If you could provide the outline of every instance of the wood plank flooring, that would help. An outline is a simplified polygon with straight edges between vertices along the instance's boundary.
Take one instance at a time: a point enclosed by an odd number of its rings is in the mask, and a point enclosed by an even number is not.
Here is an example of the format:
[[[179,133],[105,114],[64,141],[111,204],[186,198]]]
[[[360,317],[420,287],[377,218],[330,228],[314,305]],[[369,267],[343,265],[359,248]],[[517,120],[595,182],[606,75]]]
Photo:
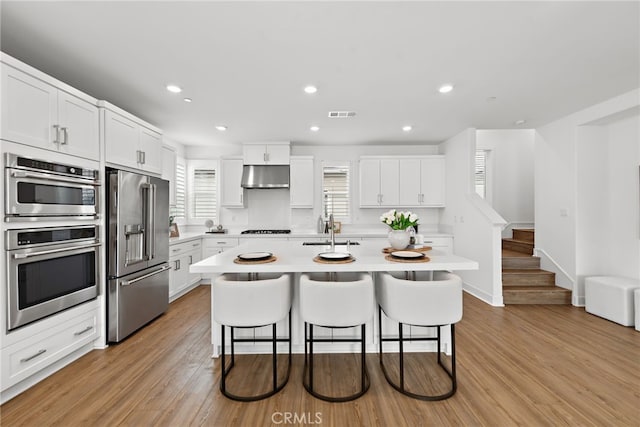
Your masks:
[[[525,425],[638,426],[640,422],[640,333],[588,314],[581,308],[554,305],[492,307],[468,295],[464,299],[464,318],[456,327],[458,352],[458,393],[449,399],[441,402],[422,402],[400,395],[387,384],[380,370],[377,355],[369,354],[367,360],[372,386],[365,396],[353,402],[329,404],[309,396],[301,385],[303,357],[295,354],[289,383],[282,392],[269,399],[252,403],[232,402],[219,393],[219,359],[210,359],[210,310],[209,287],[201,286],[172,304],[166,314],[124,342],[101,351],[94,351],[0,407],[0,425],[5,426],[119,426],[259,426],[282,425],[367,426],[500,426]],[[355,386],[356,361],[354,355],[329,355],[318,359],[319,387],[335,387],[348,392]],[[411,355],[407,363],[408,369],[424,375],[424,380],[408,382],[411,387],[435,390],[438,372],[434,367],[434,354]],[[238,357],[237,369],[269,366],[269,356]],[[229,383],[238,393],[253,382],[236,377]],[[394,363],[395,355],[387,355],[386,363]]]

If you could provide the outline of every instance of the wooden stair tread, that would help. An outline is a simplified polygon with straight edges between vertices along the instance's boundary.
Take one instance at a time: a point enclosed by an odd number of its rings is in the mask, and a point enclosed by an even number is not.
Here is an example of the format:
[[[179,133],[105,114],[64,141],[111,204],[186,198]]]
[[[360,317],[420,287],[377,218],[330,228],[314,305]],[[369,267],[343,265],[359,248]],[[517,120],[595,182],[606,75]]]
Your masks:
[[[507,249],[502,249],[502,258],[519,257],[531,257],[532,255],[527,254]]]
[[[529,241],[525,240],[516,239],[510,238],[504,238],[501,240],[509,242],[520,243],[529,245],[533,246],[533,243]]]
[[[518,268],[503,268],[502,273],[512,274],[543,275],[555,275],[555,273],[537,268],[533,269],[533,268],[528,269]]]
[[[503,286],[503,300],[504,304],[561,304],[565,305],[571,303],[571,291],[567,289],[555,286]]]

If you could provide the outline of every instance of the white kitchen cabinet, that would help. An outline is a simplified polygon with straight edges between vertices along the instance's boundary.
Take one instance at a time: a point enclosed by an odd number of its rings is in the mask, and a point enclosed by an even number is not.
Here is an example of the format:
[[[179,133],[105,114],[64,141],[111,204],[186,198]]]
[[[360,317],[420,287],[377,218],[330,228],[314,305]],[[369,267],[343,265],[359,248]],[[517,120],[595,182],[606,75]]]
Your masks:
[[[398,191],[399,187],[399,160],[392,158],[361,158],[359,163],[360,179],[360,208],[373,207],[398,207],[399,197]]]
[[[171,269],[170,273],[169,292],[169,300],[173,301],[186,293],[198,284],[201,278],[200,274],[192,273],[189,272],[189,266],[194,263],[202,259],[202,244],[201,240],[194,240],[186,242],[170,244],[170,255],[169,262]]]
[[[443,207],[445,203],[445,160],[443,156],[429,156],[427,157],[400,160],[399,199],[399,206],[406,207]]]
[[[243,156],[244,164],[249,165],[287,165],[290,161],[290,145],[287,141],[286,143],[249,143],[243,144]]]
[[[290,159],[290,208],[313,208],[314,202],[314,160],[312,156],[292,156]]]
[[[77,96],[44,81],[57,82],[48,76],[33,70],[37,77],[22,71],[3,62],[2,67],[2,93],[1,98],[2,112],[0,135],[2,139],[94,160],[99,160],[99,115],[95,99],[74,90]],[[59,86],[71,90],[67,85],[59,82]]]
[[[24,380],[36,373],[42,371],[84,346],[91,344],[99,335],[99,323],[95,303],[89,303],[76,310],[77,314],[61,322],[57,322],[53,319],[45,320],[50,326],[46,328],[35,326],[29,328],[42,330],[8,346],[1,349],[1,382],[3,391]],[[55,316],[65,318],[70,316]]]
[[[420,205],[426,207],[445,207],[445,156],[432,156],[432,157],[421,159],[421,201]]]
[[[221,206],[232,208],[245,208],[245,189],[241,187],[241,182],[243,170],[243,160],[240,158],[226,158],[221,160]]]
[[[205,259],[215,255],[231,248],[238,246],[239,242],[239,238],[228,238],[223,236],[225,235],[208,234],[203,240],[203,259]],[[204,275],[202,278],[203,283],[211,283],[212,277]]]
[[[123,166],[144,172],[160,175],[162,171],[162,136],[159,130],[127,113],[122,110],[103,101],[99,101],[103,112],[103,127],[105,146],[105,159],[107,163],[117,166]]]
[[[169,205],[176,205],[175,197],[176,181],[176,169],[177,157],[176,152],[174,148],[166,145],[162,146],[162,178],[169,181]]]

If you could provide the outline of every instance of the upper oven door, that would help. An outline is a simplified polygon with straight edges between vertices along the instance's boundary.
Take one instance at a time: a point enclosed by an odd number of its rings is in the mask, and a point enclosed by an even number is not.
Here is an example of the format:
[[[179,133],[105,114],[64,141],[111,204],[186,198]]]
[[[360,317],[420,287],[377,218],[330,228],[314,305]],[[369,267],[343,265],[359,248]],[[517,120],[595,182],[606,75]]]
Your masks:
[[[5,168],[5,179],[6,184],[5,199],[5,214],[12,216],[95,216],[98,211],[98,184],[94,181],[73,178],[55,174],[9,168]]]

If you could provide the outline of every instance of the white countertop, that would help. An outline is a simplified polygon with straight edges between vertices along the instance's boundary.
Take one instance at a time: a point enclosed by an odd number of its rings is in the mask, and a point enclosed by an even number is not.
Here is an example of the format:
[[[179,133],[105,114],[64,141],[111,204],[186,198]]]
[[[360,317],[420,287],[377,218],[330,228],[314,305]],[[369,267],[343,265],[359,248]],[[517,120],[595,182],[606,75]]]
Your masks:
[[[291,233],[283,234],[241,234],[242,229],[230,230],[226,233],[207,233],[203,231],[196,232],[192,231],[180,232],[180,237],[170,238],[170,244],[174,244],[196,239],[201,238],[221,239],[224,238],[262,239],[266,240],[271,239],[287,239],[291,238],[296,239],[302,238],[325,239],[329,240],[329,234],[319,233],[314,230],[292,230]],[[340,233],[336,234],[336,240],[341,241],[357,238],[386,238],[389,233],[376,229],[369,230],[361,230],[345,233]],[[445,237],[452,237],[451,234],[440,233],[436,232],[425,232],[420,234],[430,238]]]
[[[301,242],[291,241],[276,241],[265,239],[254,239],[245,243],[191,265],[189,271],[193,273],[244,273],[253,272],[257,273],[300,272],[396,271],[473,270],[479,269],[478,262],[458,256],[449,254],[433,249],[425,254],[430,258],[430,262],[413,263],[395,262],[386,260],[382,250],[385,246],[376,241],[361,241],[359,245],[352,245],[350,251],[356,261],[343,264],[329,264],[313,262],[313,258],[319,253],[329,251],[327,246],[303,246]],[[277,258],[276,262],[248,265],[234,263],[234,259],[240,254],[261,251],[272,252]],[[344,251],[346,247],[340,246],[336,251]]]

